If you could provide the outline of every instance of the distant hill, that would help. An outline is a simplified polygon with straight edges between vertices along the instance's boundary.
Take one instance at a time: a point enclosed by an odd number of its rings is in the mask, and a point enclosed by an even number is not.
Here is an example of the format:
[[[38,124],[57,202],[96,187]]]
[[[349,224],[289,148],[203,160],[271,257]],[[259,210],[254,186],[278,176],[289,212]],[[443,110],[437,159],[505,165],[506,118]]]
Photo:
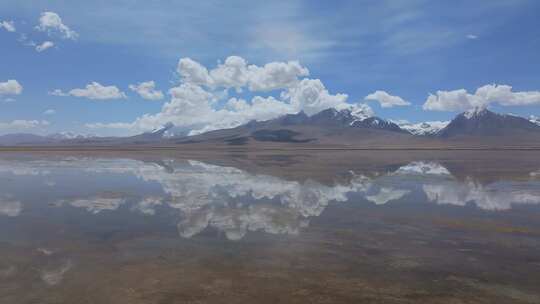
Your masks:
[[[326,146],[339,147],[378,148],[457,148],[540,147],[540,126],[537,119],[532,117],[528,119],[512,115],[497,114],[486,109],[475,109],[459,114],[451,122],[429,122],[412,124],[405,122],[394,122],[360,112],[353,112],[347,109],[339,110],[330,108],[310,116],[303,112],[286,115],[266,121],[252,121],[234,128],[216,130],[193,136],[186,136],[188,130],[169,123],[153,131],[127,137],[107,137],[83,136],[70,133],[61,133],[45,136],[29,134],[11,134],[0,136],[0,145],[7,146],[132,146],[157,145],[161,146],[186,145],[201,147],[205,144],[207,148],[223,146],[265,147],[269,146],[284,145],[320,147]]]
[[[0,145],[7,145],[5,146],[11,145],[34,144],[43,144],[51,140],[46,137],[42,136],[33,134],[23,133],[14,133],[12,134],[0,135]]]

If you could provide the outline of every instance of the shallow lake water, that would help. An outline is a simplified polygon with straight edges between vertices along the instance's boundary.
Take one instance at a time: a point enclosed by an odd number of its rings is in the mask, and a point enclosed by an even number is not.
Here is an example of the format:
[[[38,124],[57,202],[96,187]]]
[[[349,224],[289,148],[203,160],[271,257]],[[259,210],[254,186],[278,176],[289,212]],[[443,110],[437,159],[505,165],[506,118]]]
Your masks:
[[[254,155],[232,154],[226,156],[119,153],[0,153],[0,303],[540,303],[540,155],[535,152],[444,152],[433,153],[360,151]]]

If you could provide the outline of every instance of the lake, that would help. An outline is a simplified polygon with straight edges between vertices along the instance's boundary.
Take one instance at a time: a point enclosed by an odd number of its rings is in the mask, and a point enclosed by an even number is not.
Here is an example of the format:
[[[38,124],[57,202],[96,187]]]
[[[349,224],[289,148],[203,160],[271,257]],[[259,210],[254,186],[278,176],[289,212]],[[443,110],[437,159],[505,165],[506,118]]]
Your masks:
[[[540,153],[533,151],[301,151],[231,152],[226,153],[157,151],[151,152],[0,152],[0,303],[540,303]]]

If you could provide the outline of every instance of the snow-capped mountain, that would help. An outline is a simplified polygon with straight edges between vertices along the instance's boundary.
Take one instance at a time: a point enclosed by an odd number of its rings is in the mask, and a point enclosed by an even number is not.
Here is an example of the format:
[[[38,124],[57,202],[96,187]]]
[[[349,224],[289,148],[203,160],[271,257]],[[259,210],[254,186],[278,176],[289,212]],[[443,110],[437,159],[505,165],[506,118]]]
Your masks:
[[[48,138],[58,140],[78,139],[91,138],[96,137],[96,135],[90,134],[79,134],[72,132],[60,132],[52,134],[45,136]]]
[[[540,139],[540,118],[532,116],[527,119],[515,115],[494,113],[484,108],[478,108],[459,114],[451,122],[433,121],[418,123],[410,123],[406,121],[390,121],[374,116],[369,108],[349,107],[340,109],[330,108],[310,116],[303,112],[286,115],[266,121],[252,121],[234,128],[221,129],[190,136],[191,129],[176,126],[172,123],[168,123],[152,131],[129,137],[101,137],[65,132],[45,136],[29,134],[9,134],[0,136],[0,145],[79,145],[170,144],[205,143],[233,145],[241,145],[258,142],[315,143],[323,145],[339,145],[371,147],[441,145],[448,138],[473,136],[475,141],[464,141],[468,146],[475,145],[484,146],[487,142],[491,145],[502,144],[506,146],[536,146]]]
[[[273,121],[288,125],[298,125],[302,124],[307,125],[361,128],[377,129],[398,132],[403,132],[403,130],[396,124],[390,121],[378,117],[372,116],[372,113],[351,109],[346,109],[338,110],[333,108],[329,108],[311,116],[307,116],[303,111],[297,114],[290,114],[269,122]]]
[[[530,115],[532,116],[529,116],[529,121],[539,126],[540,126],[540,117],[534,115]]]
[[[442,137],[467,136],[505,136],[521,135],[532,132],[536,133],[540,133],[540,126],[522,117],[506,114],[499,114],[492,112],[485,108],[475,108],[460,114],[448,124],[445,128],[440,131],[438,135]]]
[[[151,131],[137,135],[131,137],[131,139],[136,140],[153,140],[168,139],[176,137],[184,137],[189,133],[189,129],[182,128],[175,126],[173,123],[169,122],[162,126]]]
[[[431,121],[416,123],[411,123],[407,121],[397,121],[396,124],[402,129],[414,135],[425,136],[432,136],[437,135],[439,131],[446,127],[449,123],[449,121]]]

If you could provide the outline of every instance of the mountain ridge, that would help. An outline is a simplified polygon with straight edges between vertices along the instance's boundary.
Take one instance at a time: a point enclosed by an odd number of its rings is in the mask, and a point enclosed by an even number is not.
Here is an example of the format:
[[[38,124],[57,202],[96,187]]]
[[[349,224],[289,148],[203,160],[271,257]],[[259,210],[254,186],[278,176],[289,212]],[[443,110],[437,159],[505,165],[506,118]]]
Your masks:
[[[458,136],[510,136],[523,135],[527,133],[540,133],[540,126],[539,126],[525,118],[508,114],[500,114],[490,111],[485,108],[475,108],[457,115],[445,128],[441,129],[437,136],[444,138],[450,138]]]
[[[540,126],[534,117],[526,118],[513,115],[494,113],[484,108],[467,111],[459,114],[450,122],[428,122],[413,124],[405,122],[387,120],[364,113],[355,113],[350,109],[338,109],[328,108],[310,116],[302,111],[294,114],[287,114],[273,119],[262,121],[253,120],[233,128],[215,130],[187,137],[187,131],[170,123],[149,132],[127,137],[99,137],[91,135],[84,136],[66,132],[44,136],[20,133],[0,136],[0,145],[6,146],[57,145],[75,146],[108,145],[114,146],[129,145],[171,145],[204,144],[239,146],[248,146],[254,144],[264,144],[281,143],[318,145],[371,146],[448,146],[457,144],[463,146],[484,144],[496,147],[499,141],[509,145],[524,146],[540,144]]]

